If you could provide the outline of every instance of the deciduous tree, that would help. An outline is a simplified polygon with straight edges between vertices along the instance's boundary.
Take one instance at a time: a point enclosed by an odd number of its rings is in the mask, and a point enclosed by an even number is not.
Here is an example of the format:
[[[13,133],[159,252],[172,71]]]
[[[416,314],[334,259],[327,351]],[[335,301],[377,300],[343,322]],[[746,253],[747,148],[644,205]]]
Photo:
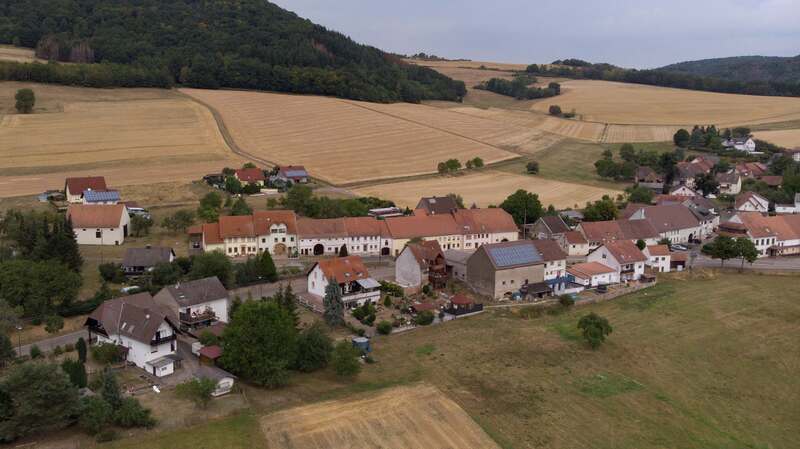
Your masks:
[[[35,105],[35,95],[33,90],[28,88],[18,90],[15,96],[16,103],[15,104],[15,108],[19,113],[28,114],[32,112]]]
[[[583,336],[592,349],[598,349],[605,340],[606,336],[612,333],[613,329],[608,320],[592,312],[592,313],[583,316],[578,323],[578,328],[581,329]]]

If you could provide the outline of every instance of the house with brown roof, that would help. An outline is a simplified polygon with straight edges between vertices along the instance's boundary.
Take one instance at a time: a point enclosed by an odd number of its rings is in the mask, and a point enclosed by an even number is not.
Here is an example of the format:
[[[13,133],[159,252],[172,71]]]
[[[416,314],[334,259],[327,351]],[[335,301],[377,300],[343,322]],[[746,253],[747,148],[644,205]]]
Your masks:
[[[670,272],[671,264],[671,253],[667,245],[652,245],[647,247],[642,251],[647,258],[646,265],[656,272]]]
[[[602,246],[604,243],[616,241],[625,241],[636,242],[642,239],[647,245],[656,244],[661,237],[658,232],[648,220],[631,220],[624,219],[618,220],[591,222],[584,222],[579,225],[577,229],[584,237],[588,241],[590,251]]]
[[[284,182],[300,183],[304,184],[308,182],[310,176],[304,166],[300,165],[290,165],[288,166],[279,166],[277,170],[276,178]]]
[[[569,232],[571,229],[560,216],[556,215],[554,216],[542,216],[535,222],[530,227],[529,237],[544,240],[561,240],[566,232]]]
[[[297,217],[293,211],[281,210],[271,210],[267,211],[256,211],[253,215],[245,216],[222,216],[217,223],[208,223],[199,228],[193,228],[188,232],[202,232],[202,248],[206,251],[220,251],[231,257],[241,257],[254,256],[266,250],[276,257],[286,257],[297,252]]]
[[[436,288],[443,288],[448,278],[444,254],[437,240],[409,243],[395,260],[395,280],[401,286],[415,292],[429,284]]]
[[[609,242],[589,254],[587,258],[587,262],[598,262],[615,270],[619,277],[620,282],[639,280],[644,273],[645,263],[648,259],[640,249],[633,243],[629,241],[616,241]]]
[[[706,156],[699,156],[688,162],[678,162],[676,166],[678,182],[690,188],[694,188],[694,179],[697,175],[702,174],[710,173],[716,163],[716,161]]]
[[[735,165],[734,171],[738,174],[743,178],[748,179],[759,179],[768,173],[768,167],[764,164],[760,162],[743,162]]]
[[[589,243],[580,231],[570,231],[565,233],[563,238],[560,242],[562,249],[568,254],[568,259],[572,261],[577,260],[581,260],[586,256],[587,256],[590,250]]]
[[[124,204],[103,205],[69,204],[66,215],[71,222],[77,243],[81,245],[121,245],[128,236],[130,224],[130,217]]]
[[[694,211],[682,204],[663,204],[665,205],[635,207],[625,211],[628,219],[633,222],[640,221],[647,221],[658,233],[660,239],[669,239],[671,243],[687,243],[708,238],[709,230],[703,224]]]
[[[756,212],[739,212],[728,221],[720,225],[720,234],[735,237],[745,237],[750,239],[755,245],[760,257],[800,255],[800,215],[786,215],[766,216]]]
[[[228,292],[218,278],[217,276],[183,282],[165,287],[154,296],[154,301],[166,310],[170,311],[172,315],[178,317],[182,329],[191,330],[210,326],[218,322],[228,323],[229,317],[229,299]]]
[[[735,202],[735,210],[742,212],[754,212],[767,213],[769,210],[769,200],[758,194],[752,191],[748,191],[737,195]]]
[[[454,198],[450,196],[439,197],[433,196],[435,197],[425,197],[421,198],[414,211],[423,211],[424,214],[429,215],[442,215],[451,214],[460,209]]]
[[[104,302],[93,311],[86,320],[85,325],[88,329],[90,342],[94,344],[112,344],[118,346],[120,352],[127,361],[155,376],[162,377],[173,373],[178,366],[181,359],[177,352],[177,341],[178,325],[175,317],[160,307],[147,292],[116,298]]]
[[[342,294],[342,301],[347,309],[361,306],[368,302],[375,304],[380,300],[380,284],[371,277],[360,256],[347,256],[321,260],[313,265],[307,273],[307,287],[308,293],[315,296],[319,299],[324,298],[329,284],[334,281],[338,285]]]
[[[587,262],[573,265],[567,269],[567,277],[572,282],[590,288],[602,285],[609,285],[619,283],[619,274],[615,269],[598,262]]]
[[[650,167],[644,166],[639,166],[635,173],[635,183],[639,186],[660,191],[664,188],[664,177],[660,175]]]
[[[92,176],[88,177],[68,177],[65,181],[65,196],[68,202],[74,204],[83,203],[84,192],[89,191],[104,191],[108,190],[106,183],[105,178],[101,176]]]
[[[260,186],[264,186],[266,179],[264,172],[261,168],[243,168],[234,170],[234,177],[238,180],[243,184],[254,184]]]
[[[301,217],[296,220],[298,225],[299,255],[338,255],[346,249],[346,254],[367,255],[379,255],[384,249],[384,255],[388,255],[389,235],[385,221],[376,219],[372,217],[350,217],[330,219],[314,219]]]
[[[719,173],[714,177],[719,184],[719,193],[722,194],[737,195],[741,192],[742,184],[742,177],[734,171],[726,173]]]
[[[176,257],[174,250],[168,247],[154,247],[147,245],[146,247],[138,248],[127,248],[123,256],[122,269],[127,276],[136,276],[151,272],[154,267],[160,263],[171,263]]]

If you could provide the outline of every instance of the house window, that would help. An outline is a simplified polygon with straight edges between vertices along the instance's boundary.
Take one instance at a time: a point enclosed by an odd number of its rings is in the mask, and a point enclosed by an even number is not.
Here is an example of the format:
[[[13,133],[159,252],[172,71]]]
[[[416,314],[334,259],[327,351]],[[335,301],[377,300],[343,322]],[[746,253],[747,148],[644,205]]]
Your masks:
[[[102,236],[102,232],[99,230],[97,230],[96,233],[96,238],[100,239]]]

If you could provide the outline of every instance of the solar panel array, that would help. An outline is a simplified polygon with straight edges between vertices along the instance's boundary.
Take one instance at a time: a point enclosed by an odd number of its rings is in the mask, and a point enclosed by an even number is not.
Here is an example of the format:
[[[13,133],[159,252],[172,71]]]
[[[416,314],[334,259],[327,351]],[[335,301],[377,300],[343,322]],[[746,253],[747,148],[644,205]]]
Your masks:
[[[119,201],[120,196],[118,191],[100,191],[88,190],[84,192],[84,199],[88,202],[100,202],[115,201]]]
[[[519,265],[523,265],[535,263],[543,261],[542,257],[533,245],[527,242],[524,244],[487,248],[487,251],[497,267],[501,268]]]

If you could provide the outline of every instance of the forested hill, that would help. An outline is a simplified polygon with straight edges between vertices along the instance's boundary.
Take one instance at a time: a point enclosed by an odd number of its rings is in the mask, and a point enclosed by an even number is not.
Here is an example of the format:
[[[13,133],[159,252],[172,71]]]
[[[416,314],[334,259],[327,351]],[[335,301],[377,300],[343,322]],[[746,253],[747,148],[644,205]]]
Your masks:
[[[430,69],[404,63],[399,59],[373,47],[359,44],[342,34],[328,30],[264,0],[0,0],[0,43],[36,48],[38,57],[81,64],[24,64],[5,62],[0,65],[0,78],[99,86],[184,85],[207,88],[226,87],[330,95],[354,99],[382,102],[406,101],[415,102],[426,99],[460,100],[466,92],[463,82],[453,80]]]
[[[711,59],[683,62],[662,67],[660,70],[683,73],[700,76],[709,77],[741,82],[769,82],[796,83],[800,82],[800,56],[785,57],[744,56],[742,57],[735,57]]]

